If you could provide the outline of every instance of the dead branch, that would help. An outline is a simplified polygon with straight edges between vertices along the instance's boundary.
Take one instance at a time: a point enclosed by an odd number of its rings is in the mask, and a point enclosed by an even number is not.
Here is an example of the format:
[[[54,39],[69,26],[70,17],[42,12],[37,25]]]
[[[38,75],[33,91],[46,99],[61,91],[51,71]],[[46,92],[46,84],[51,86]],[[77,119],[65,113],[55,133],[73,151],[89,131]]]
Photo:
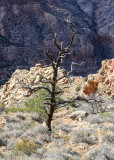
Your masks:
[[[79,96],[77,97],[72,100],[62,101],[64,100],[57,102],[57,105],[66,104],[72,103],[78,101],[83,101],[88,103],[88,100]]]
[[[57,82],[64,78],[67,78],[69,76],[65,75],[57,79]]]
[[[50,29],[54,43],[57,48],[61,51],[61,47],[58,45],[57,41],[56,37],[57,39],[57,34],[53,32],[53,30],[50,24],[49,25]]]
[[[72,31],[72,32],[76,31],[73,29],[73,27],[69,20],[66,21],[69,27]]]
[[[49,88],[42,86],[33,86],[29,85],[31,86],[23,85],[25,86],[21,86],[25,89],[29,89],[30,91],[34,91],[34,92],[41,89],[47,90],[50,94],[52,94],[51,90]]]
[[[54,64],[52,60],[51,59],[50,53],[49,50],[46,45],[45,42],[42,41],[44,45],[46,52],[45,52],[49,60],[50,64],[52,64],[53,69],[54,68]]]
[[[67,86],[63,88],[59,91],[57,92],[55,92],[55,94],[59,94],[63,92],[64,90],[65,89],[70,87]]]
[[[42,83],[46,84],[50,84],[53,85],[52,81],[46,81],[40,80],[35,83],[34,84]]]
[[[71,38],[71,39],[68,46],[64,49],[65,53],[66,51],[67,53],[72,45],[74,37],[77,31],[78,30],[75,30],[72,35]]]

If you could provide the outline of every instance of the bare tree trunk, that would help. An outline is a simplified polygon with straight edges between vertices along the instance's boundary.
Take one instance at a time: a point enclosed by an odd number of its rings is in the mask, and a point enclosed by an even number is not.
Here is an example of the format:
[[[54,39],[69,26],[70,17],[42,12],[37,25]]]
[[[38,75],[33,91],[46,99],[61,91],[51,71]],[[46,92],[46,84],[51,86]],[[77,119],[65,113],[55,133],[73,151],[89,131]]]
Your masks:
[[[58,92],[56,92],[56,90],[57,82],[61,79],[65,77],[64,75],[62,78],[57,79],[58,77],[58,68],[63,61],[64,58],[68,55],[72,54],[72,50],[71,52],[70,49],[72,45],[74,37],[77,31],[78,30],[74,30],[71,24],[67,20],[67,23],[72,32],[72,35],[70,39],[69,44],[65,47],[63,47],[63,43],[62,41],[60,45],[57,41],[57,34],[53,32],[50,25],[50,29],[52,36],[54,44],[57,48],[58,50],[58,54],[56,58],[54,55],[55,54],[50,53],[50,51],[44,41],[43,43],[46,51],[45,53],[47,57],[47,59],[50,65],[52,66],[53,70],[53,79],[52,81],[48,81],[46,77],[39,74],[41,76],[46,80],[46,82],[41,79],[40,81],[39,79],[39,82],[52,84],[51,85],[51,87],[46,87],[42,85],[40,86],[35,87],[27,86],[25,84],[24,88],[26,88],[30,90],[31,92],[36,91],[40,89],[44,89],[44,90],[48,91],[49,95],[50,95],[49,99],[49,103],[47,103],[49,106],[48,115],[46,120],[46,124],[48,128],[49,131],[51,131],[51,123],[53,115],[56,105],[56,95],[60,93],[62,93],[62,91],[65,87],[61,90]],[[53,54],[53,58],[51,57]],[[66,104],[66,101],[65,102]]]
[[[49,131],[51,131],[51,122],[53,115],[56,104],[56,96],[55,98],[56,94],[56,89],[57,79],[58,71],[58,67],[54,67],[56,68],[53,68],[53,72],[54,72],[53,76],[52,89],[51,100],[51,104],[49,108],[48,115],[46,120],[46,124],[48,128]]]

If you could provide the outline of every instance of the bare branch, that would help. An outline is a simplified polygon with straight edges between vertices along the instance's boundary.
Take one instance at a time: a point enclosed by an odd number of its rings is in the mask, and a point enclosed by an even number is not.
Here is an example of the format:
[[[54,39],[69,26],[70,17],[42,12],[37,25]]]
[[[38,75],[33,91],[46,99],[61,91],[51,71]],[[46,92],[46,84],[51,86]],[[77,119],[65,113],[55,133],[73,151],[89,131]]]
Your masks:
[[[55,92],[55,94],[59,94],[62,93],[65,88],[70,88],[68,86],[63,88],[59,91],[57,92]]]
[[[44,83],[45,84],[49,84],[53,85],[54,84],[50,81],[44,81],[40,80],[35,83],[33,84]]]
[[[61,51],[61,47],[58,45],[57,41],[56,37],[57,39],[57,34],[55,33],[54,32],[50,24],[49,25],[50,29],[54,43],[57,48]]]
[[[54,65],[52,60],[51,59],[50,53],[49,50],[44,42],[42,41],[46,50],[46,52],[45,52],[48,58],[50,63],[51,63],[53,68],[54,68]]]
[[[70,48],[72,45],[74,37],[77,31],[78,30],[75,30],[72,35],[68,46],[64,49],[66,53],[67,52],[68,52]]]
[[[63,40],[61,43],[61,50],[63,50]]]
[[[66,21],[69,27],[72,31],[73,33],[75,31],[72,26],[69,20]]]
[[[59,81],[64,78],[69,78],[70,73],[72,73],[72,66],[71,69],[69,72],[68,71],[66,75],[64,75],[57,79],[57,81]]]
[[[70,53],[66,53],[61,55],[62,56],[58,56],[62,59],[64,58],[68,55],[70,55],[74,52],[71,51]]]
[[[67,104],[72,103],[76,101],[81,101],[88,102],[88,100],[79,96],[73,99],[74,100],[63,101],[63,100],[56,103],[58,105],[63,104]]]
[[[69,77],[66,75],[63,76],[57,79],[57,82],[64,78]]]
[[[36,91],[42,89],[47,90],[51,95],[52,93],[49,88],[42,86],[33,86],[29,85],[31,86],[23,85],[25,86],[21,86],[25,89],[29,89],[31,91]]]
[[[51,64],[46,65],[42,65],[42,63],[48,61],[49,63],[49,59],[45,59],[43,60],[39,60],[40,64],[41,62],[42,68],[45,68],[51,66]]]

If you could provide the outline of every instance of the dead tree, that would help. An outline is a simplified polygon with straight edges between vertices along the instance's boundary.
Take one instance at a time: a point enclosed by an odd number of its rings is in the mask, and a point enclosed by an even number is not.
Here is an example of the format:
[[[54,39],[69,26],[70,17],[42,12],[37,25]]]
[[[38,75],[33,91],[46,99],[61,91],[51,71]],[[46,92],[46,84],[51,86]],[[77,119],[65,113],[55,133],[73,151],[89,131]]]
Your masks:
[[[42,83],[46,83],[50,85],[52,87],[38,86],[28,86],[24,85],[23,87],[28,89],[32,92],[36,91],[40,89],[42,89],[46,90],[49,94],[50,95],[48,101],[49,99],[49,102],[44,104],[49,105],[49,107],[47,113],[46,125],[47,125],[49,131],[51,131],[51,123],[54,111],[55,111],[56,105],[62,105],[60,104],[70,103],[77,100],[83,100],[87,101],[85,99],[80,97],[76,97],[74,100],[70,101],[62,101],[56,102],[56,96],[62,92],[66,87],[63,88],[58,91],[57,90],[57,86],[58,82],[64,78],[64,77],[68,77],[71,72],[67,72],[67,74],[60,77],[58,75],[58,70],[63,61],[66,56],[72,54],[72,50],[71,52],[70,49],[72,45],[74,37],[77,31],[78,30],[73,29],[72,25],[68,22],[67,23],[69,27],[72,32],[71,39],[70,37],[69,44],[65,47],[63,47],[63,42],[60,43],[60,45],[57,41],[57,35],[52,29],[50,25],[50,28],[52,37],[54,45],[57,47],[58,52],[56,56],[52,53],[50,53],[50,51],[45,43],[46,42],[43,42],[45,49],[45,53],[50,66],[51,66],[53,71],[52,72],[52,80],[47,80],[47,78],[42,75],[39,76],[43,77],[38,81]],[[44,67],[46,67],[45,65]]]

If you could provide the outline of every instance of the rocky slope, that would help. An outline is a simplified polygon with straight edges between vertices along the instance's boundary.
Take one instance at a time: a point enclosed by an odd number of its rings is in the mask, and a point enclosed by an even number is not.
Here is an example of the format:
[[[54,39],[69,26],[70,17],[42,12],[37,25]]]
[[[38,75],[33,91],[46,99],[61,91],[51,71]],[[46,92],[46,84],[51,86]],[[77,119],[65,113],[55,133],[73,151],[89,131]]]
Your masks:
[[[98,160],[113,160],[114,158],[114,112],[110,111],[106,112],[102,114],[89,114],[86,118],[83,114],[85,111],[79,108],[67,107],[59,108],[54,114],[52,122],[52,129],[51,138],[49,135],[47,129],[43,123],[37,121],[38,115],[36,112],[30,113],[26,113],[18,112],[14,113],[10,112],[6,113],[4,112],[0,112],[0,160],[18,160],[22,159],[27,160]]]
[[[77,93],[77,94],[82,96],[92,94],[90,93],[95,93],[96,90],[102,91],[107,94],[113,98],[114,96],[114,80],[113,82],[114,76],[114,59],[110,59],[112,60],[106,60],[102,62],[102,68],[97,72],[99,73],[95,74],[88,75],[88,79],[86,83],[86,78],[80,77],[71,77],[70,79],[66,78],[63,79],[59,82],[58,87],[61,88],[68,86],[68,84],[70,84],[69,88],[66,88],[63,93],[62,96],[64,98],[68,99],[74,97],[72,96],[76,96],[76,91]],[[23,84],[37,86],[37,85],[41,86],[41,83],[37,81],[39,81],[41,77],[41,75],[45,76],[47,79],[51,79],[52,75],[52,68],[50,67],[44,67],[40,64],[36,64],[34,68],[33,66],[30,70],[31,71],[25,70],[19,70],[19,69],[15,71],[9,81],[4,85],[0,88],[0,94],[1,92],[0,98],[0,102],[5,104],[7,107],[11,107],[18,106],[21,102],[24,107],[24,103],[33,93],[26,89],[25,89],[21,86],[25,85]],[[59,69],[59,75],[60,77],[66,73],[67,72],[63,69]]]
[[[19,103],[20,106],[20,102],[24,102],[25,101],[27,97],[31,96],[33,93],[34,92],[29,92],[29,90],[22,87],[25,85],[30,85],[37,86],[37,85],[41,86],[41,83],[37,81],[39,81],[41,77],[41,75],[45,76],[48,80],[50,80],[52,76],[52,69],[51,67],[47,67],[43,68],[44,67],[39,64],[36,64],[34,68],[33,66],[30,70],[31,71],[25,70],[19,70],[19,69],[14,72],[11,78],[5,85],[1,87],[0,91],[1,95],[0,98],[0,102],[4,103],[7,107],[14,106],[14,105]],[[61,80],[59,86],[59,88],[61,84],[63,85],[67,85],[68,81],[65,77],[64,79]],[[60,76],[64,75],[64,71],[65,70],[61,69],[59,71],[59,76],[62,77]]]
[[[11,75],[17,68],[24,69],[29,68],[37,63],[38,59],[44,59],[44,52],[42,42],[43,39],[51,49],[55,51],[55,49],[52,45],[50,32],[47,24],[50,23],[54,29],[59,35],[57,39],[63,41],[66,45],[71,34],[65,22],[67,20],[71,20],[73,26],[79,30],[75,38],[72,48],[74,51],[71,57],[67,57],[63,65],[68,69],[71,61],[77,63],[73,67],[74,74],[79,75],[83,75],[94,72],[98,69],[101,60],[107,57],[109,58],[113,57],[113,33],[113,0],[72,0],[68,1],[64,0],[59,0],[55,1],[51,0],[45,0],[41,1],[35,0],[16,0],[18,1],[10,0],[1,0],[0,3],[0,84],[3,84]]]

